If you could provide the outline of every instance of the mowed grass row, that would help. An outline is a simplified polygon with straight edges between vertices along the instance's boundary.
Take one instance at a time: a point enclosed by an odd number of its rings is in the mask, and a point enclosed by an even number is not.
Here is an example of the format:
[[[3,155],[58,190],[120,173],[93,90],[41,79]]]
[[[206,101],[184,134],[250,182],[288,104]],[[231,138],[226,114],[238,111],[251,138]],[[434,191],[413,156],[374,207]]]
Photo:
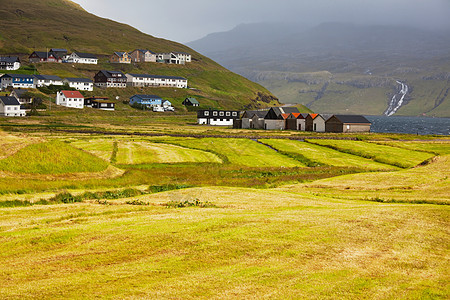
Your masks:
[[[372,159],[378,162],[404,168],[410,168],[418,165],[434,156],[433,154],[416,151],[400,148],[384,145],[359,141],[345,140],[312,140],[306,140],[310,143],[331,148],[342,152],[360,156],[366,158]]]
[[[424,166],[393,172],[377,172],[357,174],[352,174],[319,180],[309,183],[279,187],[279,190],[287,191],[295,193],[307,193],[331,198],[359,200],[362,199],[374,201],[385,202],[424,203],[444,204],[450,205],[450,155],[435,157],[432,162]]]
[[[226,138],[201,138],[203,139],[175,140],[169,140],[170,143],[211,152],[216,153],[222,158],[226,158],[227,162],[236,165],[255,167],[283,167],[287,168],[298,167],[305,167],[305,165],[299,161],[279,153],[272,149],[255,141],[248,139]]]
[[[111,158],[114,150],[114,141],[111,139],[92,139],[90,140],[83,139],[79,140],[71,141],[71,145],[72,145],[80,149],[88,152],[104,160],[111,162]]]
[[[355,167],[368,170],[398,170],[398,168],[389,165],[376,162],[370,159],[363,158],[359,156],[341,152],[325,147],[304,142],[284,139],[261,139],[260,141],[284,153],[299,157],[304,157],[312,165],[325,165],[343,167]]]
[[[68,143],[57,141],[49,141],[30,145],[20,150],[15,154],[4,159],[0,160],[0,170],[16,173],[47,174],[60,174],[86,172],[97,172],[104,171],[109,165],[109,163],[91,154],[75,148]]]
[[[442,141],[443,142],[430,141],[426,142],[420,141],[377,141],[373,143],[395,147],[412,150],[432,153],[436,155],[445,155],[450,154],[450,142],[446,142]]]
[[[218,187],[200,188],[143,196],[135,199],[151,204],[147,206],[126,205],[123,199],[111,205],[81,203],[68,205],[40,206],[0,210],[0,298],[37,299],[68,298],[72,299],[95,298],[227,298],[380,299],[449,299],[448,280],[449,211],[447,207],[428,205],[397,205],[356,201],[330,201],[320,197],[306,197],[277,191]],[[211,208],[194,207],[179,209],[170,209],[160,204],[186,199],[197,199],[214,204]]]
[[[203,163],[207,162],[214,163],[222,163],[221,159],[212,153],[183,147],[175,145],[159,143],[139,142],[130,142],[120,141],[118,143],[117,164],[142,164],[165,163]]]

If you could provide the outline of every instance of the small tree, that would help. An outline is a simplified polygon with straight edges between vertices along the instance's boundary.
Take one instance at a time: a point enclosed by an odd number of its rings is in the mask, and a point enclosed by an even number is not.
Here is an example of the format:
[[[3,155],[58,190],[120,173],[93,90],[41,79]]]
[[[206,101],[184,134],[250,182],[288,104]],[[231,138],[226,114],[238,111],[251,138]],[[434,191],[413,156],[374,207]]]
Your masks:
[[[37,111],[38,107],[39,107],[43,104],[43,100],[39,97],[35,97],[32,102],[31,105],[31,109],[29,115],[39,115],[39,113]]]

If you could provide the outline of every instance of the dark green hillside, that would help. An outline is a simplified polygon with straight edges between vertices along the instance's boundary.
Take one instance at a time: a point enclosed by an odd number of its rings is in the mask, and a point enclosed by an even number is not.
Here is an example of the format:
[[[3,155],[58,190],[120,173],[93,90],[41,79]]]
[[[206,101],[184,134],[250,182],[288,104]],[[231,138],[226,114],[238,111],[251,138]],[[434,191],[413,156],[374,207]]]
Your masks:
[[[72,76],[87,76],[91,77],[100,69],[107,69],[122,70],[128,72],[183,76],[189,79],[189,86],[198,90],[185,93],[191,95],[198,95],[205,98],[205,105],[227,108],[241,108],[248,105],[257,106],[266,106],[277,103],[276,99],[263,87],[227,70],[208,58],[181,44],[158,38],[145,34],[130,26],[98,17],[85,11],[79,6],[68,0],[16,0],[12,1],[3,1],[0,10],[0,23],[2,29],[0,35],[0,54],[20,54],[23,62],[28,62],[27,57],[33,50],[44,51],[49,48],[65,48],[71,51],[87,52],[97,54],[100,59],[100,64],[96,66],[53,64],[40,64],[36,66],[40,74],[53,74],[65,77]],[[131,66],[113,65],[107,63],[108,56],[115,51],[131,51],[137,48],[149,49],[155,52],[163,52],[174,51],[191,53],[193,57],[193,62],[184,66],[175,66],[150,63]],[[259,100],[262,93],[264,101]]]

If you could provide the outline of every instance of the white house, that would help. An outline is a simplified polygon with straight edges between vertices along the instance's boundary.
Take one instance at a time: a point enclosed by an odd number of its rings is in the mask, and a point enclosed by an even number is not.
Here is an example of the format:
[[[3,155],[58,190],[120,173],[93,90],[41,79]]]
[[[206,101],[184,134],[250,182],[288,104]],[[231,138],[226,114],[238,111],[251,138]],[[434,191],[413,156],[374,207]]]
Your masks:
[[[60,85],[60,86],[64,84],[61,78],[57,76],[51,75],[34,75],[35,79],[35,83],[37,87],[40,87],[54,85]]]
[[[5,57],[0,57],[0,70],[17,70],[21,67],[21,63],[19,57],[15,56],[9,56]]]
[[[56,104],[59,105],[73,108],[77,108],[81,109],[84,108],[84,96],[78,91],[61,91],[57,93],[56,102]]]
[[[8,87],[17,88],[36,88],[35,79],[35,77],[31,75],[17,74],[6,74],[1,77],[1,88],[3,89]]]
[[[234,120],[238,120],[240,116],[240,111],[228,111],[206,110],[198,110],[197,113],[198,124],[208,125],[221,126],[233,126]]]
[[[69,63],[89,64],[97,64],[98,62],[98,58],[94,55],[89,53],[73,52],[72,54],[65,56],[65,58],[64,62]]]
[[[186,78],[174,76],[149,75],[147,74],[134,74],[128,73],[130,74],[126,74],[127,80],[127,85],[134,87],[163,87],[184,88],[188,88],[188,81]]]
[[[26,115],[26,111],[21,109],[19,101],[14,97],[8,96],[0,96],[0,116],[20,116],[22,117]]]
[[[93,80],[86,78],[66,78],[62,81],[65,83],[69,85],[69,87],[74,88],[81,91],[93,91],[93,87],[94,85]]]

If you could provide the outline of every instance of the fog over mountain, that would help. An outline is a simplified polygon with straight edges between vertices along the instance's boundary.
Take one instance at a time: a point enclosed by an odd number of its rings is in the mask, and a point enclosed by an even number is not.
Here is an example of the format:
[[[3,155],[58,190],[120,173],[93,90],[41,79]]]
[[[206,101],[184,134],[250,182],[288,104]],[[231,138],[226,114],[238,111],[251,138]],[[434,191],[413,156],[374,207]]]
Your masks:
[[[120,0],[73,0],[81,5],[88,11],[100,16],[129,24],[149,34],[181,42],[192,41],[203,37],[210,33],[230,30],[238,24],[269,22],[274,23],[280,22],[301,23],[315,26],[324,22],[349,22],[357,24],[373,25],[377,24],[411,26],[427,29],[450,28],[450,1],[446,0],[277,0],[230,0],[226,1],[214,0],[173,0],[167,3],[153,0],[130,0],[125,3]]]
[[[372,114],[383,114],[391,104],[391,100],[407,84],[409,92],[403,97],[402,106],[395,110],[397,114],[414,115],[423,114],[439,116],[450,116],[450,30],[445,28],[429,29],[396,25],[361,25],[349,23],[329,22],[314,26],[296,23],[265,23],[240,25],[228,32],[213,33],[200,40],[188,43],[190,47],[214,59],[229,69],[265,86],[285,103],[302,103],[319,112],[346,112]]]

